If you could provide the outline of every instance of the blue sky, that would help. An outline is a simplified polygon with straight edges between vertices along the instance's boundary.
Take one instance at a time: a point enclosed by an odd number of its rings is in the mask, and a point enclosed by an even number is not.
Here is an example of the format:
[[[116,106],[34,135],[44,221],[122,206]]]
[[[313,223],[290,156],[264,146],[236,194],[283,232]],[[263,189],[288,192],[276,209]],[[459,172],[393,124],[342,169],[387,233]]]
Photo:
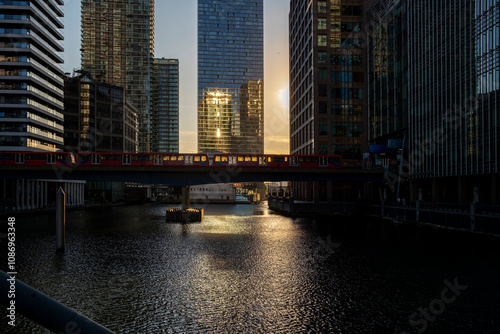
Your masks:
[[[197,48],[197,0],[155,0],[155,57],[175,58],[179,59],[180,67],[180,152],[197,152],[197,146]],[[265,153],[288,153],[289,149],[288,76],[288,24],[289,0],[264,0],[265,70],[264,78],[265,92]],[[75,69],[80,68],[80,0],[66,0],[64,5],[65,39],[64,66],[65,72],[71,72]]]

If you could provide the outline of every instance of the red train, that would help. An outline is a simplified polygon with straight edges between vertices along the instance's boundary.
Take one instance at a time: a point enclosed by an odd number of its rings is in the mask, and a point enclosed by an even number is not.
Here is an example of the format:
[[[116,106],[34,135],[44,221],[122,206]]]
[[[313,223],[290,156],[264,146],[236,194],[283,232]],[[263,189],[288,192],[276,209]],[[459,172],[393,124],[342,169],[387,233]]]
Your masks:
[[[53,165],[76,166],[139,166],[202,167],[258,167],[281,168],[295,167],[310,168],[343,168],[342,157],[338,155],[281,155],[259,154],[215,154],[211,159],[207,154],[153,153],[80,153],[74,158],[73,154],[66,152],[0,152],[0,165]]]
[[[90,166],[94,165],[109,166],[172,166],[187,167],[191,166],[198,167],[209,167],[209,159],[207,154],[187,154],[167,153],[163,154],[159,153],[79,153],[77,155],[76,162],[77,166]]]
[[[70,167],[75,165],[75,160],[73,154],[66,152],[8,152],[2,151],[0,154],[0,165],[4,166],[13,165],[30,165],[34,166],[47,165],[66,166]]]
[[[249,154],[215,154],[212,165],[218,167],[232,166],[241,167],[266,167],[275,168],[298,167],[304,167],[315,168],[319,167],[332,168],[342,168],[342,158],[338,155],[283,155]]]

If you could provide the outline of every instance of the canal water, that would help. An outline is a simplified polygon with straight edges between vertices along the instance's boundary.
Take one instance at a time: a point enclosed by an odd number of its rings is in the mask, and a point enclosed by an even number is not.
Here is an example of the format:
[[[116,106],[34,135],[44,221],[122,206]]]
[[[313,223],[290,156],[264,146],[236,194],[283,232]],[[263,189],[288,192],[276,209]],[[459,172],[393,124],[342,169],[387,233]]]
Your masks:
[[[16,223],[17,269],[19,279],[117,333],[455,333],[500,333],[500,272],[499,247],[492,241],[436,230],[416,230],[375,220],[355,221],[351,218],[331,217],[312,219],[293,219],[272,214],[265,205],[208,205],[203,224],[174,224],[165,222],[164,213],[170,205],[149,204],[67,212],[66,251],[63,255],[55,253],[55,223],[52,215],[19,216]],[[49,333],[44,329],[18,314],[15,328],[8,326],[6,316],[1,319],[1,333]],[[6,272],[7,255],[0,268]]]

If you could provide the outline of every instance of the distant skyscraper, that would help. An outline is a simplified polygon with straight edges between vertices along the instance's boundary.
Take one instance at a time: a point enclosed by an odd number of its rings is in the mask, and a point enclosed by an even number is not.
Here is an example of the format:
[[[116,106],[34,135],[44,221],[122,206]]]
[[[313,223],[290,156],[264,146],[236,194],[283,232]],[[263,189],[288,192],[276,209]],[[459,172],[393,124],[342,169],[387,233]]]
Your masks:
[[[153,117],[152,122],[152,152],[161,152],[174,153],[179,152],[179,61],[175,59],[154,58],[152,77],[152,113]]]
[[[49,4],[45,1],[0,1],[0,138],[0,146],[2,150],[25,151],[56,151],[63,147],[63,101],[64,73],[62,69],[63,58],[61,58],[63,34],[62,12],[63,0],[53,0]]]
[[[151,73],[154,50],[154,0],[82,0],[82,68],[87,71],[98,81],[124,87],[128,101],[138,110],[139,122],[139,152],[150,152],[152,114],[151,109]]]
[[[242,1],[224,0],[198,0],[198,151],[217,150],[230,153],[263,153],[264,145],[263,76],[264,72],[263,35],[263,0],[246,0]]]

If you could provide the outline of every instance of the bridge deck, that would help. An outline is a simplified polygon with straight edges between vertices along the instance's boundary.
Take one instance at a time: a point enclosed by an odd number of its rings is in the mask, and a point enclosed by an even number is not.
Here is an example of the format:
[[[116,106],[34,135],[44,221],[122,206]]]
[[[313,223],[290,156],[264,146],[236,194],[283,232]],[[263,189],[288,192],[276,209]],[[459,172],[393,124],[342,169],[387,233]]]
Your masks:
[[[317,168],[302,168],[298,167],[284,168],[252,167],[168,167],[161,166],[155,167],[108,166],[80,166],[76,167],[52,166],[28,166],[18,165],[16,166],[0,166],[0,174],[2,178],[17,179],[57,179],[62,181],[67,180],[99,180],[133,182],[141,183],[178,185],[182,186],[219,183],[253,182],[266,181],[355,181],[361,182],[370,181],[382,181],[384,169],[339,169]]]

